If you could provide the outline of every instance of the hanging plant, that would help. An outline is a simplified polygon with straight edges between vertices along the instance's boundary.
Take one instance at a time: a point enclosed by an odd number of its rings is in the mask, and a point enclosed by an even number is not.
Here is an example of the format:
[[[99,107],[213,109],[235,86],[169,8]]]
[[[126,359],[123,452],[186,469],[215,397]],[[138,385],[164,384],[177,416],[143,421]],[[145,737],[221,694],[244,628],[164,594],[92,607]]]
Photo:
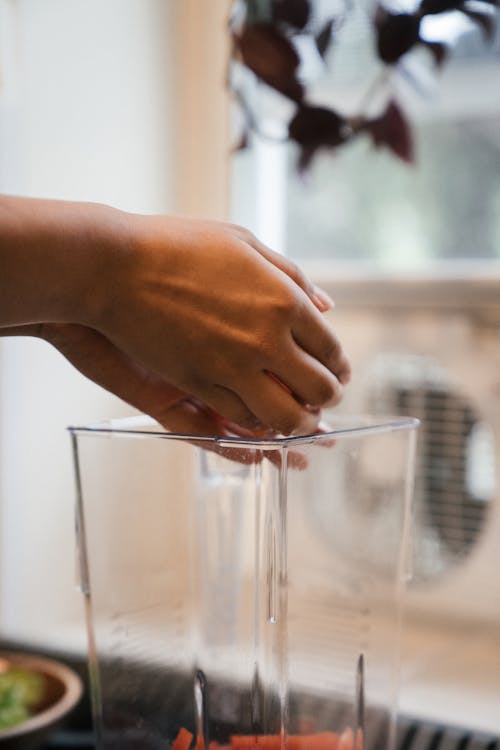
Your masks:
[[[341,12],[333,0],[331,14],[324,15],[328,3],[322,2],[322,13],[318,12],[317,0],[234,0],[230,23],[232,49],[230,67],[230,86],[240,104],[244,121],[240,147],[247,146],[251,132],[266,138],[293,141],[299,148],[298,167],[300,172],[307,171],[318,151],[338,149],[361,135],[368,135],[376,149],[382,147],[410,165],[415,161],[414,139],[408,119],[391,87],[388,73],[417,47],[428,49],[438,70],[445,64],[448,48],[446,41],[428,41],[422,33],[422,21],[427,16],[434,16],[454,10],[464,15],[481,29],[486,41],[494,37],[495,7],[500,0],[421,0],[414,12],[398,12],[379,3],[370,21],[373,35],[373,48],[384,69],[377,79],[371,83],[357,113],[347,115],[326,106],[318,106],[312,99],[307,78],[303,75],[304,57],[308,50],[324,61],[331,46],[335,43],[350,9],[347,4]],[[266,133],[260,114],[252,102],[252,86],[256,81],[265,84],[286,100],[291,111],[283,135]],[[372,114],[373,95],[380,89],[381,81],[385,87],[385,101],[376,115]]]

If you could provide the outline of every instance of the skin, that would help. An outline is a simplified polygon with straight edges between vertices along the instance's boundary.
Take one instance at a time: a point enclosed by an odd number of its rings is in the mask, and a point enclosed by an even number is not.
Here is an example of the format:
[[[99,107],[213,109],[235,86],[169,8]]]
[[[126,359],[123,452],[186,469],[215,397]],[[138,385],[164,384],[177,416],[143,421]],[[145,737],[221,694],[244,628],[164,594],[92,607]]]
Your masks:
[[[322,407],[337,404],[350,377],[350,364],[337,337],[323,315],[331,303],[323,292],[311,284],[296,266],[269,249],[243,228],[229,224],[172,217],[135,215],[97,204],[40,200],[0,196],[0,335],[33,335],[52,343],[84,375],[173,430],[195,434],[250,435],[309,433],[317,429]]]

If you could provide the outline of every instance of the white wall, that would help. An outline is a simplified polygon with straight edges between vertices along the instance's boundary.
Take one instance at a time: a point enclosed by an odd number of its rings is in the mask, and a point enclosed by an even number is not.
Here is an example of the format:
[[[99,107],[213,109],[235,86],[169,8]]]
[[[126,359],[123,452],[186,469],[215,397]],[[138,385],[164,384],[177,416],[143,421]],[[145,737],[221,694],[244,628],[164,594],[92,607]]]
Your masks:
[[[7,193],[98,201],[141,212],[171,212],[183,209],[177,186],[180,165],[178,155],[195,138],[196,128],[183,129],[178,116],[183,89],[182,61],[186,53],[181,37],[187,18],[179,15],[198,2],[165,0],[0,0],[0,191]],[[1,505],[0,570],[0,635],[62,645],[66,640],[84,643],[80,595],[74,589],[73,477],[67,425],[130,413],[131,409],[81,377],[57,353],[41,342],[24,339],[0,340],[0,491]],[[223,164],[217,182],[225,183]],[[199,103],[193,115],[204,115]],[[219,154],[225,133],[219,132]],[[212,212],[217,213],[212,188]],[[228,3],[216,2],[220,10]]]
[[[174,82],[175,50],[168,37],[175,21],[173,0],[43,0],[3,0],[4,17],[10,28],[10,48],[2,73],[9,96],[8,119],[14,122],[9,139],[2,144],[4,152],[8,151],[8,168],[2,175],[2,189],[22,193],[104,201],[135,210],[164,210],[173,197],[171,106]]]

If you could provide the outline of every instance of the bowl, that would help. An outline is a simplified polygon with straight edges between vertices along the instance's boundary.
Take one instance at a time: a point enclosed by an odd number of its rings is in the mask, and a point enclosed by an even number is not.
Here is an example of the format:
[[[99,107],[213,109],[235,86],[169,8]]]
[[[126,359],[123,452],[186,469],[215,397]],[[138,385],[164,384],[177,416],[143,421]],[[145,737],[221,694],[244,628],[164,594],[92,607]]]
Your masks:
[[[1,750],[36,750],[40,748],[61,721],[77,705],[82,693],[82,684],[78,675],[67,666],[57,661],[40,656],[14,652],[0,652],[0,664],[8,663],[9,666],[18,667],[40,675],[44,678],[42,692],[32,713],[29,717],[20,723],[0,731],[0,742]]]

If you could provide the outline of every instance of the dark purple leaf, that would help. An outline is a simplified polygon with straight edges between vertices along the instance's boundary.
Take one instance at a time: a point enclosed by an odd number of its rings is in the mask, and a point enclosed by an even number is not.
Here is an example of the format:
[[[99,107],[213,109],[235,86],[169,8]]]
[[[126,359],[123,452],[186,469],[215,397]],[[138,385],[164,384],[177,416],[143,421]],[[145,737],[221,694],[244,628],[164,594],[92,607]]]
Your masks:
[[[297,170],[302,177],[307,173],[310,168],[313,159],[317,152],[317,148],[309,147],[301,147],[299,157],[297,165]]]
[[[345,141],[348,137],[345,119],[332,110],[326,108],[304,105],[299,107],[298,111],[289,124],[289,137],[305,149],[314,150],[320,147],[336,147]]]
[[[272,10],[274,22],[283,23],[287,24],[298,29],[302,29],[307,25],[310,15],[310,5],[309,0],[274,0]]]
[[[431,52],[435,60],[437,66],[439,67],[443,64],[446,57],[448,51],[447,47],[444,43],[436,42],[431,42],[421,39],[421,43]]]
[[[379,6],[376,13],[375,22],[377,37],[377,51],[381,60],[389,64],[397,62],[401,56],[408,52],[419,40],[420,17],[416,14],[402,13],[393,13]]]
[[[232,152],[235,153],[242,151],[248,148],[249,142],[249,136],[246,130],[241,133],[238,141],[232,148]]]
[[[484,36],[487,41],[491,41],[493,39],[495,31],[495,26],[494,17],[488,13],[483,13],[467,9],[468,8],[461,8],[461,11],[472,21],[480,26]]]
[[[406,117],[395,101],[390,101],[388,107],[381,117],[371,120],[363,122],[359,129],[368,132],[372,138],[375,146],[378,147],[384,146],[388,148],[400,158],[404,161],[411,164],[414,163],[414,147],[412,133]]]
[[[327,52],[333,37],[334,21],[330,19],[316,37],[316,44],[319,54],[324,58]]]
[[[303,86],[297,79],[296,75],[299,64],[299,57],[289,40],[285,37],[271,24],[257,23],[259,24],[246,25],[239,34],[234,35],[235,45],[241,56],[243,62],[258,78],[286,96],[297,102],[301,101],[303,97]]]

